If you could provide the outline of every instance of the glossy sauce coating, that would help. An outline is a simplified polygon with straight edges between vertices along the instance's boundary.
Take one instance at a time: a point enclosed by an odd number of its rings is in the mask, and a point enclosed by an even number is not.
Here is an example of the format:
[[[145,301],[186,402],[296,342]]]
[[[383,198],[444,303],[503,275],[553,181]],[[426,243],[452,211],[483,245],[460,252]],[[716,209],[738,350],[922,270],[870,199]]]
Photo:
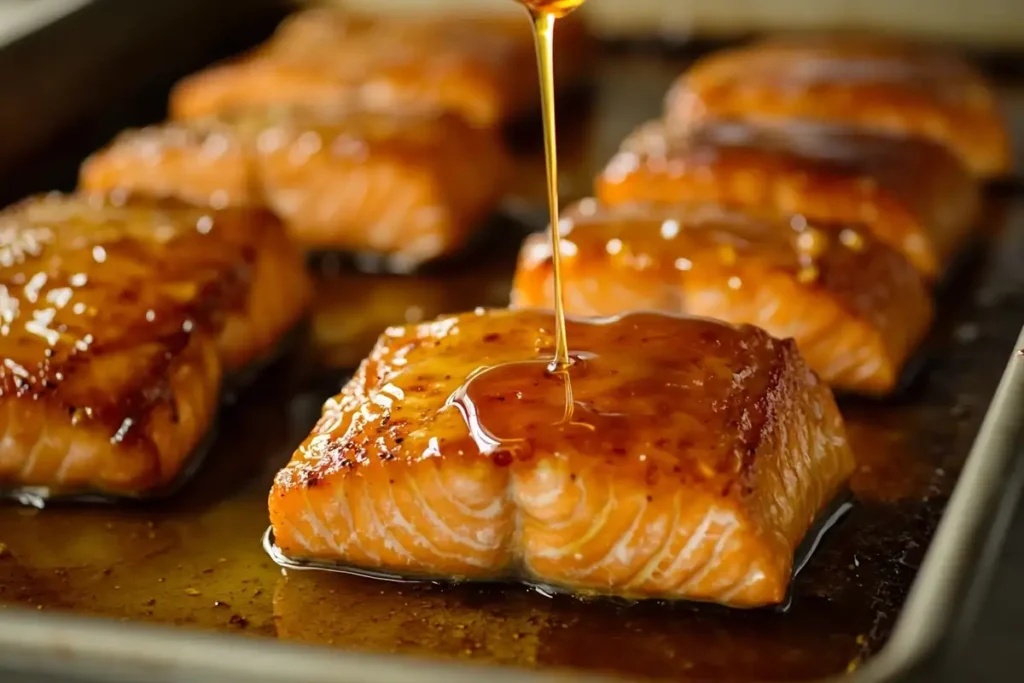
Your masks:
[[[733,322],[757,324],[779,338],[795,338],[808,362],[826,381],[845,389],[868,393],[886,393],[895,385],[902,365],[927,330],[933,315],[929,294],[918,274],[903,257],[875,241],[860,226],[812,223],[800,215],[786,219],[707,204],[603,207],[594,200],[584,200],[568,211],[560,229],[565,262],[566,306],[573,315],[611,315],[632,310],[650,310],[708,316]],[[523,246],[512,295],[513,306],[550,307],[550,248],[539,233]]]
[[[209,120],[169,123],[123,134],[106,149],[89,158],[81,170],[81,186],[90,190],[126,190],[152,196],[171,196],[202,205],[269,207],[285,224],[292,239],[308,248],[387,254],[406,267],[459,250],[498,202],[510,165],[504,145],[494,132],[473,128],[456,116],[427,111],[387,113],[348,104],[310,109],[285,107]]]
[[[981,208],[977,185],[958,159],[936,143],[908,138],[862,132],[834,125],[799,122],[757,125],[735,121],[709,121],[686,133],[673,135],[661,122],[648,122],[631,134],[597,180],[597,197],[606,204],[652,201],[665,203],[707,201],[758,209],[774,209],[783,215],[802,214],[811,220],[865,224],[876,238],[907,256],[929,280],[937,276],[963,243]]]
[[[680,77],[666,99],[666,119],[673,128],[685,130],[708,118],[765,120],[804,119],[836,123],[866,129],[929,139],[944,145],[960,157],[975,174],[986,177],[1003,175],[1010,170],[1011,154],[1008,133],[993,92],[981,74],[956,57],[917,46],[879,38],[825,36],[820,38],[776,40],[718,52],[702,59]]]
[[[238,309],[244,305],[249,273],[256,251],[245,243],[242,216],[223,216],[174,204],[114,203],[101,196],[74,197],[56,194],[29,199],[0,214],[4,237],[0,265],[5,294],[0,314],[3,318],[4,357],[56,374],[59,363],[90,361],[89,355],[111,346],[122,347],[138,341],[180,335],[187,319],[206,325],[208,311]],[[60,381],[54,376],[40,375],[27,384],[37,391]]]
[[[55,196],[34,199],[8,210],[0,219],[4,247],[0,249],[0,358],[0,429],[5,435],[0,448],[0,480],[5,485],[37,485],[56,490],[134,492],[170,481],[208,426],[217,402],[221,370],[215,344],[218,328],[211,313],[241,308],[245,300],[247,251],[208,215],[196,210],[188,223],[173,213],[145,208],[111,206],[95,201]]]
[[[239,211],[213,212],[167,202],[109,200],[101,195],[52,196],[29,199],[0,215],[0,320],[0,400],[3,404],[0,425],[6,436],[0,444],[0,482],[8,486],[33,485],[59,492],[140,494],[171,482],[209,427],[218,402],[222,372],[235,372],[267,354],[304,313],[311,289],[299,258],[275,222],[257,214]]]
[[[328,401],[319,423],[276,479],[269,503],[277,543],[287,555],[406,574],[452,577],[502,577],[511,573],[585,592],[710,600],[743,607],[778,602],[788,583],[793,550],[814,518],[852,470],[852,460],[831,394],[804,366],[791,342],[777,342],[753,327],[734,328],[712,321],[642,313],[604,321],[569,321],[571,401],[567,403],[565,375],[546,370],[554,344],[552,315],[538,312],[480,311],[420,325],[389,329],[341,395]],[[799,486],[787,488],[780,477],[790,469]]]
[[[531,35],[525,22],[491,17],[373,18],[330,9],[315,9],[302,12],[285,22],[267,44],[247,58],[208,69],[182,81],[172,94],[171,108],[174,118],[197,118],[244,107],[280,104],[323,105],[349,97],[377,109],[401,111],[409,107],[430,107],[458,114],[475,125],[488,126],[515,118],[537,106],[538,100]],[[590,48],[583,24],[567,21],[563,44],[565,49],[560,86],[577,84],[585,70]]]

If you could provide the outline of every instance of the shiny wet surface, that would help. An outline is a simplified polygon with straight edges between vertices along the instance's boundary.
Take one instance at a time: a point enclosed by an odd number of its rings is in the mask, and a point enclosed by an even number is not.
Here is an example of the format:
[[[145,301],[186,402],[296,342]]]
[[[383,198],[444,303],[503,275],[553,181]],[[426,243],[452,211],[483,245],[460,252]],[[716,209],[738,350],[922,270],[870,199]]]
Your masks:
[[[267,525],[266,499],[272,478],[315,421],[321,401],[336,391],[347,371],[325,368],[316,359],[335,359],[327,365],[347,366],[365,354],[383,325],[499,302],[507,288],[516,251],[497,244],[449,278],[425,274],[411,288],[405,280],[342,271],[321,291],[332,292],[314,313],[314,334],[224,412],[217,445],[198,477],[171,501],[126,507],[53,507],[40,511],[4,505],[0,510],[0,602],[9,605],[309,642],[353,650],[472,660],[527,667],[566,667],[678,680],[804,680],[843,671],[879,650],[889,634],[1024,319],[1024,286],[1019,265],[1024,257],[1024,207],[1016,203],[991,224],[993,233],[943,296],[925,370],[903,396],[888,401],[840,400],[860,467],[851,485],[858,504],[826,539],[795,583],[793,608],[787,613],[729,611],[717,608],[548,598],[523,588],[406,586],[331,574],[291,571],[285,577],[264,553],[259,541]],[[610,64],[585,135],[590,145],[573,153],[579,164],[563,164],[568,195],[605,161],[632,126],[651,115],[676,68],[660,69],[639,60]]]

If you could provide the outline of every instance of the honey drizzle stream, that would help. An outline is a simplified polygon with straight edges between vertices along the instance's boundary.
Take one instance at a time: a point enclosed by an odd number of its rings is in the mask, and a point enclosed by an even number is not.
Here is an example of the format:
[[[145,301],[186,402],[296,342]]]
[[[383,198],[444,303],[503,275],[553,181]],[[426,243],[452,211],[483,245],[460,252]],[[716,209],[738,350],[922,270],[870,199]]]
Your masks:
[[[566,372],[571,362],[569,355],[562,287],[559,224],[559,207],[555,105],[553,41],[556,16],[552,11],[530,9],[533,22],[541,93],[547,177],[547,190],[550,219],[550,237],[552,244],[552,256],[554,283],[554,303],[556,323],[556,352],[550,367],[551,372]],[[566,381],[567,407],[572,405],[570,384]]]
[[[554,68],[554,31],[556,21],[580,6],[586,0],[519,0],[528,10],[533,24],[539,76],[544,130],[548,200],[550,217],[550,236],[552,247],[556,333],[555,357],[546,365],[546,372],[561,379],[564,387],[564,412],[556,424],[572,424],[575,404],[569,371],[573,361],[569,354],[562,289],[559,220],[559,197],[558,192]],[[448,398],[446,405],[458,408],[481,452],[490,452],[502,444],[506,446],[520,440],[514,437],[496,437],[485,427],[470,395],[470,385],[491,371],[521,365],[525,367],[538,361],[533,360],[522,363],[507,363],[483,369],[470,375],[459,389]]]

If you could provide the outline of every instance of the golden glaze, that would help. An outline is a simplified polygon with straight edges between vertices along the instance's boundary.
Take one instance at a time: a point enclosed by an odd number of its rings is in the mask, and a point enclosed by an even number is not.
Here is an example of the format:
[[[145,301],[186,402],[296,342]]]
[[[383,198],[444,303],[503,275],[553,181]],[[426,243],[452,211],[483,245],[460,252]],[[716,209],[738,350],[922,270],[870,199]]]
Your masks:
[[[557,18],[566,15],[578,6],[584,0],[533,0],[522,3],[528,8],[534,28],[534,38],[541,94],[541,103],[544,139],[547,200],[550,238],[552,246],[553,290],[552,294],[556,331],[556,345],[551,365],[553,369],[565,371],[570,363],[561,277],[561,255],[558,246],[557,226],[559,222],[559,202],[556,121],[555,61],[555,27]]]
[[[717,52],[700,60],[679,78],[667,97],[666,116],[670,127],[685,130],[708,118],[765,120],[804,119],[831,122],[865,129],[931,139],[950,148],[977,176],[1002,176],[1011,170],[1010,138],[992,90],[982,75],[957,57],[909,44],[874,38],[824,36],[801,39],[774,40]]]
[[[534,15],[549,15],[556,18],[561,18],[566,16],[581,6],[582,6],[585,0],[517,0],[522,4]]]
[[[499,577],[518,570],[531,579],[584,591],[716,601],[742,607],[781,601],[788,583],[794,547],[852,469],[853,463],[831,394],[804,366],[791,342],[779,342],[753,327],[734,328],[714,321],[642,313],[596,323],[570,320],[572,410],[566,411],[566,377],[546,370],[554,345],[553,316],[538,312],[482,311],[389,330],[338,397],[328,401],[318,424],[276,479],[269,505],[277,543],[289,557],[324,560],[415,575]]]
[[[524,22],[490,17],[375,18],[354,16],[339,10],[315,9],[302,12],[283,24],[267,44],[246,58],[211,68],[183,80],[172,93],[171,111],[174,118],[197,118],[244,107],[284,104],[322,105],[335,103],[340,99],[353,99],[376,109],[399,111],[412,107],[428,107],[457,113],[476,125],[488,126],[515,118],[537,107],[538,100],[531,35]],[[578,22],[566,22],[564,64],[560,87],[577,83],[584,73],[590,48],[584,26]]]
[[[4,248],[0,248],[0,314],[5,322],[0,330],[0,431],[5,435],[0,450],[0,478],[5,486],[32,485],[77,491],[138,492],[168,482],[205,431],[217,402],[221,366],[213,351],[211,311],[238,308],[244,299],[246,253],[211,229],[205,236],[196,229],[201,212],[195,212],[191,226],[162,211],[95,205],[72,198],[51,197],[27,201],[0,217]]]
[[[573,315],[609,315],[631,310],[651,310],[709,316],[737,323],[757,324],[779,338],[794,337],[809,363],[826,381],[845,389],[868,393],[885,393],[895,387],[902,366],[928,329],[932,316],[932,302],[918,274],[901,256],[873,240],[857,226],[810,223],[800,215],[791,219],[727,209],[709,204],[603,207],[593,200],[585,200],[568,210],[560,230],[565,258],[566,306]],[[512,295],[514,307],[550,307],[550,248],[539,233],[523,246]]]
[[[494,132],[473,128],[455,116],[419,111],[386,113],[348,105],[313,109],[284,108],[241,114],[224,118],[165,124],[123,134],[106,149],[92,156],[81,168],[81,186],[90,190],[126,190],[147,195],[175,197],[205,206],[266,206],[282,219],[292,238],[304,247],[390,254],[397,265],[405,268],[460,249],[498,202],[510,165],[502,142]]]
[[[233,371],[264,354],[302,313],[309,285],[294,252],[279,239],[281,228],[255,215],[238,212],[214,213],[173,204],[111,203],[99,195],[81,197],[56,195],[26,200],[0,215],[0,417],[0,480],[5,486],[30,485],[66,492],[140,493],[172,481],[207,429],[218,401],[222,366]]]
[[[962,164],[940,145],[917,139],[867,133],[833,125],[804,122],[758,125],[747,122],[709,121],[684,134],[671,134],[661,122],[648,122],[631,134],[597,180],[596,197],[606,204],[652,201],[666,203],[709,201],[761,210],[771,208],[784,215],[801,214],[814,221],[864,223],[878,239],[907,256],[928,279],[935,279],[963,244],[980,210],[978,187]]]

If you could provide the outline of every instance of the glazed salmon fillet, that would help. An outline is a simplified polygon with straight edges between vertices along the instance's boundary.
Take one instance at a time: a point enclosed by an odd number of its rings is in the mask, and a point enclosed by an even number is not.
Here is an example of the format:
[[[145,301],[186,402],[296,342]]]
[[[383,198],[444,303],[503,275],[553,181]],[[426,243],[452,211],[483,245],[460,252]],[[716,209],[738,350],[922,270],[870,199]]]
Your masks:
[[[160,243],[170,240],[180,240],[192,249],[188,256],[200,259],[225,257],[223,267],[238,271],[239,280],[237,304],[218,311],[217,346],[225,372],[236,373],[274,352],[279,341],[304,317],[312,298],[312,286],[301,255],[289,241],[280,222],[264,212],[239,209],[216,211],[191,206],[175,201],[94,193],[80,196],[53,195],[37,201],[28,201],[19,206],[18,213],[31,223],[45,224],[70,222],[80,225],[82,231],[93,230],[100,234],[117,235],[124,231]],[[193,234],[216,235],[215,242],[231,249],[223,254],[207,256],[201,252],[208,247],[201,242],[190,243]]]
[[[497,133],[471,127],[456,116],[426,112],[385,113],[356,107],[268,111],[215,120],[169,123],[123,134],[108,147],[92,156],[82,167],[80,185],[87,190],[124,190],[152,196],[171,196],[203,206],[265,206],[283,220],[293,241],[308,249],[366,252],[387,255],[392,268],[403,271],[429,260],[461,250],[498,203],[511,165],[505,148]]]
[[[164,214],[147,209],[106,206],[80,198],[54,196],[30,200],[0,213],[0,488],[38,487],[52,493],[96,493],[140,495],[172,482],[209,428],[218,403],[222,370],[217,313],[243,306],[246,288],[240,267],[245,258],[237,243],[220,239],[219,225],[207,232],[187,230]]]
[[[658,314],[635,314],[604,320],[569,320],[568,331],[574,362],[566,374],[547,371],[554,345],[552,314],[536,311],[482,310],[417,325],[388,329],[342,393],[325,404],[321,420],[276,479],[269,500],[275,542],[286,556],[415,576],[459,578],[517,578],[585,593],[711,601],[742,608],[781,602],[790,581],[794,549],[851,472],[854,464],[839,413],[828,388],[805,366],[792,342],[776,340],[757,328]]]
[[[115,194],[122,193],[158,198],[173,198],[196,206],[216,209],[235,208],[264,208],[265,202],[254,167],[254,140],[247,129],[216,118],[201,121],[178,123],[170,122],[122,132],[107,146],[88,157],[82,164],[79,174],[79,186],[83,191]]]
[[[776,125],[754,125],[742,122],[710,121],[682,134],[672,135],[659,120],[641,125],[626,141],[596,182],[596,196],[603,204],[706,202],[759,209],[772,208],[782,215],[800,214],[813,221],[863,223],[877,239],[905,255],[929,281],[935,279],[963,245],[976,221],[981,206],[978,187],[967,169],[941,145],[920,139],[866,133],[834,125],[793,122]]]
[[[476,16],[413,18],[379,18],[320,8],[300,12],[284,22],[270,41],[250,55],[211,68],[184,79],[172,93],[170,105],[172,116],[179,119],[204,117],[242,109],[272,105],[320,106],[351,98],[379,110],[402,111],[409,108],[428,108],[455,113],[473,124],[486,127],[515,119],[535,109],[539,103],[532,38],[528,23],[523,19]],[[581,21],[567,20],[561,24],[558,51],[559,85],[564,89],[578,83],[585,73],[590,47],[588,35]]]
[[[225,225],[232,222],[231,235],[252,259],[246,270],[247,293],[241,307],[236,312],[230,311],[223,319],[223,327],[218,337],[218,346],[227,372],[236,373],[273,358],[287,335],[298,327],[309,311],[313,296],[313,284],[306,270],[303,256],[290,239],[280,221],[268,213],[260,211],[237,210],[216,212],[213,219],[220,222],[225,232],[229,232]],[[200,214],[195,225],[207,225]]]
[[[907,260],[856,226],[808,223],[801,216],[788,220],[705,204],[666,206],[628,205],[607,208],[590,199],[566,210],[562,224],[563,281],[566,311],[575,315],[610,315],[636,309],[705,316],[732,322],[758,325],[776,337],[795,339],[809,365],[829,384],[847,391],[876,395],[889,393],[898,384],[902,367],[927,332],[934,313],[927,286]],[[539,232],[524,243],[515,277],[511,304],[527,308],[552,306],[553,280],[550,239]]]
[[[835,123],[861,129],[929,139],[949,147],[978,177],[1006,176],[1012,165],[1012,151],[1008,131],[992,88],[978,71],[954,56],[910,44],[879,38],[823,36],[772,40],[717,52],[699,61],[679,78],[667,97],[666,118],[670,126],[684,130],[705,119],[747,119],[761,121],[801,119]]]

